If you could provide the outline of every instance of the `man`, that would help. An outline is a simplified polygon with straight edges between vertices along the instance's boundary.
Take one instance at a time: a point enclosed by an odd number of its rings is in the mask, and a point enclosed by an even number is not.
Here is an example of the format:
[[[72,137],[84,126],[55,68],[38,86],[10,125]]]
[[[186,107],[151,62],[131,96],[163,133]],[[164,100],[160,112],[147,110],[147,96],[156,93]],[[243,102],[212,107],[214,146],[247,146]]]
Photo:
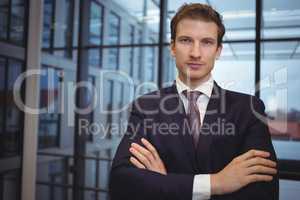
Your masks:
[[[259,119],[264,117],[264,106],[261,100],[255,97],[222,89],[213,80],[211,73],[215,61],[220,55],[222,48],[222,39],[225,33],[225,29],[219,14],[209,6],[201,4],[185,4],[179,10],[171,21],[171,53],[175,58],[178,71],[178,76],[173,86],[144,95],[133,102],[127,130],[117,150],[112,167],[110,181],[111,200],[158,199],[186,200],[217,199],[244,199],[260,199],[269,200],[278,199],[278,180],[276,166],[276,157],[267,126]]]

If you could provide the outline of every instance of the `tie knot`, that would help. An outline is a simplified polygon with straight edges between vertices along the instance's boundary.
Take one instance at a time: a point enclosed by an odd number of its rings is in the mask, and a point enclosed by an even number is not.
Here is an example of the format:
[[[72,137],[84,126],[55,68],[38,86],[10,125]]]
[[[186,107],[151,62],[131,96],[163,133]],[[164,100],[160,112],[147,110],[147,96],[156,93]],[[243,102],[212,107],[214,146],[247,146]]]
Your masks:
[[[183,91],[184,96],[188,99],[188,101],[196,102],[198,98],[202,93],[199,91],[189,91],[189,92],[186,90]]]

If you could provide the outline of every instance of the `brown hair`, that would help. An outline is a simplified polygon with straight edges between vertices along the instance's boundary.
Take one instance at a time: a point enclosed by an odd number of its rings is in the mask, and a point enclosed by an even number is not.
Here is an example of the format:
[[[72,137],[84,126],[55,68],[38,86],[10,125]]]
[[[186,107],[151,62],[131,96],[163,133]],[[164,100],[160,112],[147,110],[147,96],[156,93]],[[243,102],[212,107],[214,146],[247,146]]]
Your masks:
[[[218,27],[218,46],[220,46],[222,42],[223,37],[225,33],[225,28],[223,23],[222,16],[215,10],[210,6],[208,5],[197,3],[192,3],[188,4],[183,4],[178,10],[174,17],[172,18],[170,26],[171,30],[171,40],[175,42],[176,34],[176,29],[179,22],[183,19],[189,18],[190,19],[198,19],[203,20],[207,22],[214,22]]]

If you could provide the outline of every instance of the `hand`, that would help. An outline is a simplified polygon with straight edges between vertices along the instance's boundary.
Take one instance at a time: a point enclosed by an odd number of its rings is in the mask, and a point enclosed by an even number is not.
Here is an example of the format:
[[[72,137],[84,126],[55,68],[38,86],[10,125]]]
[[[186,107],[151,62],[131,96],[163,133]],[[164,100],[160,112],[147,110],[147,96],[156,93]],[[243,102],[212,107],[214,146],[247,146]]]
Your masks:
[[[276,163],[266,158],[270,156],[270,153],[268,152],[256,150],[251,150],[235,158],[222,170],[216,174],[211,175],[211,195],[218,195],[230,193],[234,192],[247,185],[250,183],[262,181],[269,182],[274,178],[271,176],[277,173],[276,167]]]
[[[134,143],[132,143],[130,148],[129,151],[134,155],[130,157],[130,162],[135,166],[142,169],[146,169],[166,175],[167,174],[166,169],[158,153],[151,143],[146,140],[147,139],[142,138],[141,140],[142,142],[146,148],[143,147],[138,144]]]

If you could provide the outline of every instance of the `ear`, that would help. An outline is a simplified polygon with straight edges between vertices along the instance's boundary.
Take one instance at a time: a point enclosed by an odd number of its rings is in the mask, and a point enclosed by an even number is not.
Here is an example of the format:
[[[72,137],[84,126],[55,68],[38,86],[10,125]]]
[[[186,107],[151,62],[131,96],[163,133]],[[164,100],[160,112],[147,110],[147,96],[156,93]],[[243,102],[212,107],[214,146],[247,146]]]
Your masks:
[[[173,40],[171,40],[170,47],[170,52],[173,57],[175,57],[176,50],[175,49],[175,41]]]
[[[221,43],[217,48],[216,59],[219,59],[220,56],[223,48],[223,46]]]

